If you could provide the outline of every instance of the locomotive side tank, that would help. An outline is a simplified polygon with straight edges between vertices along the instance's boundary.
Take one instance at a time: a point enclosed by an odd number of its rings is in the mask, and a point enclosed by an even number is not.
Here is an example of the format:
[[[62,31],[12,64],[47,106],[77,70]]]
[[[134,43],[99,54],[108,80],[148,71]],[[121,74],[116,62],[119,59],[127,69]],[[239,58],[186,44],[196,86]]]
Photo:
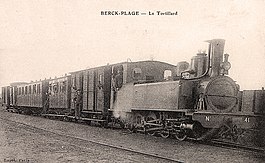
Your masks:
[[[128,62],[125,64],[123,64],[123,81],[121,87],[117,88],[115,85],[116,81],[114,72],[114,79],[112,83],[111,110],[115,113],[118,118],[119,112],[130,113],[132,107],[138,103],[140,104],[143,100],[142,104],[145,104],[145,99],[140,97],[140,94],[144,95],[148,92],[141,92],[144,91],[141,87],[146,87],[146,85],[151,85],[148,87],[156,87],[153,89],[161,89],[156,86],[159,82],[167,80],[170,81],[170,78],[176,74],[176,66],[162,62],[156,61],[142,61],[138,62]],[[139,95],[133,95],[139,85],[138,91]],[[141,83],[149,83],[147,84],[139,84]],[[135,100],[136,97],[139,101]],[[170,89],[169,87],[166,88]]]
[[[193,92],[193,82],[189,81],[188,82],[178,81],[169,81],[165,82],[154,83],[142,84],[138,84],[134,86],[134,96],[132,109],[137,110],[159,110],[176,111],[180,109],[189,109],[187,110],[193,109],[192,90]]]

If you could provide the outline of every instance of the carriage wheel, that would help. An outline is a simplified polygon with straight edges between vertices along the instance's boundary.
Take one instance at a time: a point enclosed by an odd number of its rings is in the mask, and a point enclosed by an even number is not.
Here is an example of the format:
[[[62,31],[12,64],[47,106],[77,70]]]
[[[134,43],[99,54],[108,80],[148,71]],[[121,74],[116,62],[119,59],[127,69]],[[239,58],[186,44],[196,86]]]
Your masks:
[[[68,121],[68,117],[66,116],[65,116],[62,118],[64,119],[62,120],[67,122]]]
[[[91,125],[91,121],[86,121],[87,126],[88,125]]]
[[[105,121],[101,121],[103,122],[100,122],[101,127],[106,128],[108,127],[108,123]]]
[[[186,131],[181,130],[181,131],[175,133],[175,135],[174,135],[177,140],[181,141],[185,140],[187,136],[185,132]]]

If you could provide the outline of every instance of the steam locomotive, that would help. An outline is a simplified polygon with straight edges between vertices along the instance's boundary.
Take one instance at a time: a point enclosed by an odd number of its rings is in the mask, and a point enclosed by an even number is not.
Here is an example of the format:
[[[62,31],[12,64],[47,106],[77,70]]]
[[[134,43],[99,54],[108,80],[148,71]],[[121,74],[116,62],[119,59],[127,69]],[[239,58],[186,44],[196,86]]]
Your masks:
[[[259,133],[264,130],[265,120],[264,121],[265,107],[264,109],[265,94],[264,90],[247,90],[239,91],[239,85],[227,75],[231,65],[228,59],[229,54],[223,54],[224,50],[225,40],[219,39],[208,40],[208,51],[201,51],[191,59],[191,63],[185,62],[179,62],[176,66],[164,62],[154,61],[125,62],[72,72],[63,77],[43,80],[27,83],[16,82],[2,88],[2,97],[8,111],[29,114],[36,114],[48,117],[56,117],[69,120],[86,121],[87,123],[96,122],[104,126],[116,123],[132,131],[138,131],[153,135],[160,135],[165,138],[172,136],[180,140],[184,140],[188,138],[199,140],[207,140],[216,139],[236,143],[253,145],[265,143],[263,135]]]

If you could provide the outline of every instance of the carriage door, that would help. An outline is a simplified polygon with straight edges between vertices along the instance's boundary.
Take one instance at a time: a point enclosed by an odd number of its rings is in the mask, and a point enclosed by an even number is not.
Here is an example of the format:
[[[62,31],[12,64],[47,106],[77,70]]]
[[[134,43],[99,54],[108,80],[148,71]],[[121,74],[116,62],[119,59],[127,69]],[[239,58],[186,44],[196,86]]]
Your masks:
[[[95,75],[95,90],[96,95],[95,104],[95,111],[106,112],[110,107],[110,97],[111,89],[110,91],[111,83],[111,68],[110,66],[106,66],[99,69],[98,69],[94,75]]]
[[[16,85],[14,88],[13,86],[13,94],[12,92],[13,96],[13,105],[16,106],[17,102],[17,91],[18,89]]]
[[[94,82],[95,90],[95,111],[102,112],[104,111],[104,93],[103,89],[104,83],[104,68],[100,68],[102,69],[97,69],[97,72],[96,70],[94,74],[95,84]]]
[[[10,87],[8,87],[10,86],[6,87],[5,98],[6,104],[9,108],[10,104]]]
[[[103,88],[104,92],[103,90],[104,94],[104,108],[107,113],[108,109],[110,109],[110,103],[111,93],[111,89],[112,73],[112,67],[110,66],[106,66],[104,72],[104,84]]]
[[[13,93],[14,87],[10,87],[9,93],[10,95],[10,105],[13,105],[14,103],[14,99],[13,95],[15,95]]]

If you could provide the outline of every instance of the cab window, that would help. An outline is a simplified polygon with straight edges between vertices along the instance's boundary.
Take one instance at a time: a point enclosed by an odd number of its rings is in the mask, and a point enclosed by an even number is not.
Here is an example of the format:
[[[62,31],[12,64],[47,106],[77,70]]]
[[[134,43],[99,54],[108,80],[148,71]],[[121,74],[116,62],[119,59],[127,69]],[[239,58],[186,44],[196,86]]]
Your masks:
[[[138,79],[141,77],[142,71],[140,68],[135,68],[133,71],[133,78]]]
[[[164,73],[164,79],[167,80],[171,80],[172,78],[172,71],[170,70],[165,70]]]

